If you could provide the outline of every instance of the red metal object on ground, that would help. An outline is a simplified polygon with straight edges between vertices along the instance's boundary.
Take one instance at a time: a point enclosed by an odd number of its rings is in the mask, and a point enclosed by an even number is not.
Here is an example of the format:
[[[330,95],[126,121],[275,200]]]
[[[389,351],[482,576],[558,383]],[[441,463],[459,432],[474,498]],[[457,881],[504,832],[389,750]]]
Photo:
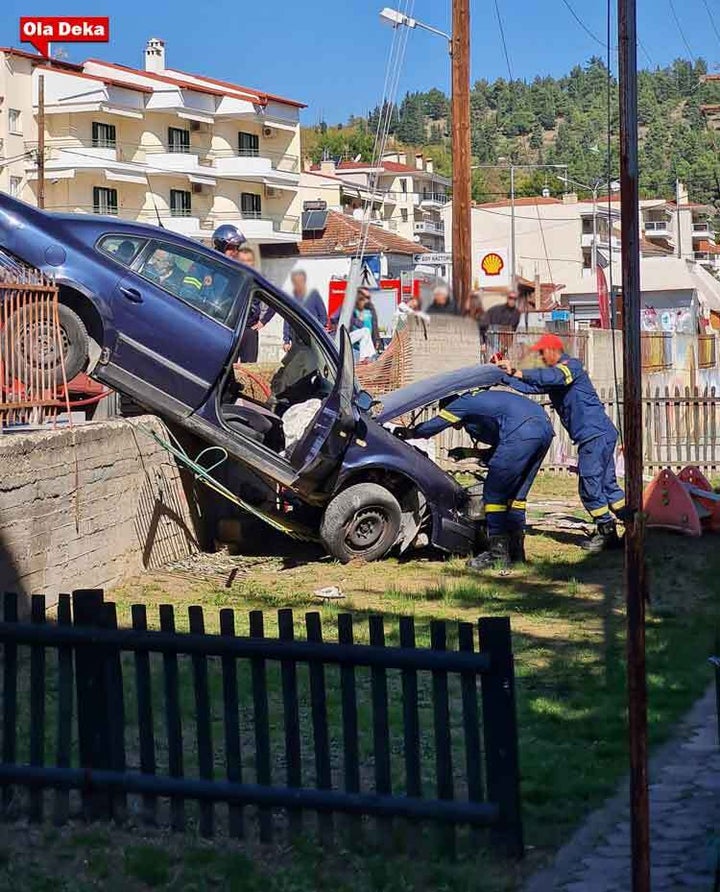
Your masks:
[[[716,493],[710,483],[697,467],[689,466],[682,470],[678,476],[679,480],[684,484],[694,502],[698,507],[698,511],[703,528],[715,532],[720,532],[720,494]]]
[[[643,495],[643,511],[646,516],[646,527],[651,528],[659,528],[679,531],[692,536],[698,537],[702,535],[702,526],[696,505],[684,483],[669,469],[664,469],[658,473],[646,488]]]

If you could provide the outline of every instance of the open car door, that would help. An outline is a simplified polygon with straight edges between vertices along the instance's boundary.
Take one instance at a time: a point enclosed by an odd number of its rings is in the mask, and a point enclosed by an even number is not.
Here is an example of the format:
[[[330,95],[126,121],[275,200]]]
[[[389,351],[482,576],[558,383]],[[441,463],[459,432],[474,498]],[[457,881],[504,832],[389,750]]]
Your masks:
[[[339,364],[336,382],[302,437],[293,450],[289,460],[297,472],[293,487],[305,494],[311,493],[337,469],[360,416],[353,400],[355,385],[354,362],[352,346],[347,330],[343,327],[341,331]]]

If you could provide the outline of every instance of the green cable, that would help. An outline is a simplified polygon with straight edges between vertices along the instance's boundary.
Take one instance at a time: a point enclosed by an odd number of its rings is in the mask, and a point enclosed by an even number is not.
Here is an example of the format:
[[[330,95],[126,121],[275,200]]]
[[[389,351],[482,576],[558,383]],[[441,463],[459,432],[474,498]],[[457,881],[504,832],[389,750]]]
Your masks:
[[[165,441],[151,429],[138,425],[142,430],[179,461],[191,470],[196,478],[241,509],[288,536],[299,541],[320,542],[319,537],[308,528],[261,510],[240,498],[212,476],[212,472],[228,460],[228,453],[223,447],[211,446],[202,450],[194,460],[189,457],[172,433],[167,431],[174,444]],[[201,457],[214,452],[220,453],[220,458],[213,464],[208,467],[200,464]]]

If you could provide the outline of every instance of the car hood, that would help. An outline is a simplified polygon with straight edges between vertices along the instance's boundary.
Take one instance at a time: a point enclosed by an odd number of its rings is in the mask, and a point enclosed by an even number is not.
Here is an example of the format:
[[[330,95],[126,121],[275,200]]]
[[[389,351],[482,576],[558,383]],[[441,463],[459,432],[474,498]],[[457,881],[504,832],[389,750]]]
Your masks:
[[[466,367],[437,375],[414,383],[406,387],[392,391],[380,399],[381,409],[375,416],[376,421],[383,423],[411,411],[422,408],[447,397],[475,388],[488,388],[500,383],[504,374],[498,367],[488,364],[480,364]]]

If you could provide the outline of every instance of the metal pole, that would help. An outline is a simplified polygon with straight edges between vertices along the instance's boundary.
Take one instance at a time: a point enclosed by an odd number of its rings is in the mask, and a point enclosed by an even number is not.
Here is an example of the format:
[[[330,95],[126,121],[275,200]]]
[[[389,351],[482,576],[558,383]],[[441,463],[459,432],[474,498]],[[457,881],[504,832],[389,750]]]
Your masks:
[[[676,195],[676,215],[675,213],[677,232],[678,257],[682,260],[682,228],[680,204],[680,183],[679,179],[676,179],[676,187],[675,191]]]
[[[516,226],[515,203],[515,166],[511,164],[510,169],[511,203],[511,290],[515,291],[517,284],[516,255]]]
[[[593,273],[595,273],[597,269],[597,207],[598,185],[597,183],[593,189],[593,239],[591,253],[591,268]]]
[[[38,123],[37,175],[38,181],[37,200],[37,204],[40,209],[45,208],[45,94],[44,75],[40,74],[38,80]]]
[[[624,434],[627,501],[630,517],[626,525],[625,548],[625,576],[627,619],[627,658],[632,866],[632,892],[650,892],[650,863],[647,742],[647,698],[645,644],[644,531],[641,517],[642,497],[642,412],[640,314],[640,248],[638,160],[637,71],[637,17],[636,0],[618,0],[619,77],[620,97],[620,134],[622,255],[624,374]]]
[[[470,129],[470,19],[469,0],[452,0],[452,144],[453,166],[452,241],[452,285],[457,308],[464,313],[469,310],[472,279],[471,242],[471,152]]]

